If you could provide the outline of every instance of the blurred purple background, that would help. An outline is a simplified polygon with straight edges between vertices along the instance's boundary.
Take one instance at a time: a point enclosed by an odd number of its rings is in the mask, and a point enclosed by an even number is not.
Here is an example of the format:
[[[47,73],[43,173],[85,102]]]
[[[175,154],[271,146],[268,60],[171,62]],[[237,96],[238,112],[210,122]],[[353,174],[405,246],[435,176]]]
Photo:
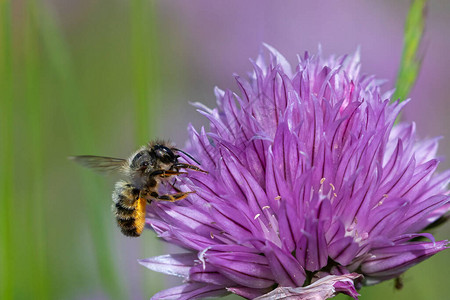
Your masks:
[[[362,73],[375,74],[378,78],[387,79],[385,89],[393,89],[401,55],[403,27],[410,1],[244,1],[220,1],[197,0],[182,2],[170,1],[160,2],[158,21],[160,27],[161,47],[166,50],[164,58],[173,69],[165,70],[167,89],[163,91],[177,105],[170,114],[180,111],[194,111],[186,105],[187,101],[201,101],[214,106],[213,86],[237,90],[232,76],[234,72],[244,75],[251,69],[248,58],[255,58],[263,41],[275,47],[292,63],[296,63],[296,54],[306,51],[314,53],[321,43],[324,55],[341,55],[353,52],[359,46],[361,50]],[[421,137],[442,135],[446,138],[441,143],[441,154],[450,153],[450,128],[447,124],[447,116],[450,112],[450,82],[448,74],[450,67],[450,1],[430,1],[425,36],[422,49],[424,59],[421,72],[411,94],[412,101],[404,111],[403,120],[415,120]],[[188,80],[182,90],[170,90],[171,80]],[[179,142],[183,140],[182,133],[174,129],[173,134]],[[186,116],[186,120],[202,118],[196,114]]]
[[[291,63],[296,64],[296,55],[308,51],[315,54],[320,43],[324,55],[341,55],[354,52],[357,47],[361,48],[362,73],[374,74],[381,79],[387,79],[386,90],[394,86],[402,49],[403,27],[410,0],[348,1],[300,1],[290,0],[282,1],[258,0],[240,1],[236,0],[220,1],[197,0],[183,1],[167,0],[152,3],[156,16],[156,29],[161,57],[162,97],[168,106],[167,116],[178,119],[177,125],[182,126],[186,123],[201,117],[189,106],[188,101],[201,101],[211,106],[214,102],[213,86],[236,89],[232,73],[243,75],[251,69],[249,58],[255,58],[263,42],[270,44],[280,51]],[[423,136],[450,135],[446,122],[450,107],[450,86],[447,74],[450,67],[450,0],[430,0],[425,35],[422,45],[423,65],[417,82],[410,95],[413,100],[404,111],[404,119],[417,121],[419,134]],[[73,1],[67,0],[48,0],[63,24],[67,34],[79,34],[85,22],[94,17],[98,9],[107,14],[110,9],[116,14],[118,10],[128,8],[125,0],[114,0],[109,7],[92,0]],[[172,136],[178,143],[184,140],[183,131],[178,128],[168,129],[165,125],[163,135]],[[450,138],[441,141],[441,149],[450,149]],[[119,22],[115,24],[110,20],[109,34],[120,27]],[[205,124],[199,119],[195,124]]]

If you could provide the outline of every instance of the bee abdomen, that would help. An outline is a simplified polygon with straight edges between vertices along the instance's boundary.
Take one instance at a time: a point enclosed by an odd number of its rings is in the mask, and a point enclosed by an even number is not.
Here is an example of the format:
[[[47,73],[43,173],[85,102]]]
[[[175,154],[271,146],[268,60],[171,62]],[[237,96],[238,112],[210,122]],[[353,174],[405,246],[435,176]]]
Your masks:
[[[120,206],[120,203],[116,203],[115,208],[116,221],[121,230],[121,231],[124,235],[133,237],[137,237],[141,234],[140,233],[138,229],[138,224],[136,223],[135,214],[135,208],[129,209],[131,208],[127,208]]]
[[[141,233],[136,230],[138,229],[134,228],[135,229],[129,229],[121,228],[121,232],[125,235],[131,237],[139,237]]]
[[[115,213],[116,217],[123,219],[128,219],[132,218],[134,213],[135,213],[135,207],[129,207],[123,206],[123,204],[122,202],[118,202],[113,206]]]
[[[137,219],[133,218],[127,219],[122,219],[118,217],[117,218],[117,223],[120,228],[122,233],[127,236],[136,237],[140,236],[143,230],[145,223],[145,219]]]
[[[120,180],[116,185],[113,195],[113,209],[116,217],[117,223],[124,235],[132,237],[138,237],[142,233],[145,222],[145,200],[139,198],[139,190],[134,187],[130,184]]]
[[[126,219],[122,219],[118,217],[117,216],[117,221],[119,228],[120,226],[121,231],[124,235],[132,237],[139,237],[142,231],[139,231],[136,221],[134,218]]]
[[[125,229],[129,230],[137,228],[136,227],[136,223],[135,225],[136,220],[134,218],[124,219],[117,217],[117,222],[119,226],[121,229]]]

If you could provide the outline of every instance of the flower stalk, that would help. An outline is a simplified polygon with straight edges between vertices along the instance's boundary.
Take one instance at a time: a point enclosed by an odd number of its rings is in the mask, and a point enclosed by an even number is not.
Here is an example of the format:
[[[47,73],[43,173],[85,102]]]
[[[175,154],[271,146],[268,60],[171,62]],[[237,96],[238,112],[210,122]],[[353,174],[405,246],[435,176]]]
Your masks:
[[[424,34],[426,16],[427,0],[412,0],[405,23],[404,39],[402,56],[396,82],[396,89],[391,101],[401,100],[402,101],[406,100],[411,90],[415,83],[419,73],[422,59],[418,55],[419,48]]]

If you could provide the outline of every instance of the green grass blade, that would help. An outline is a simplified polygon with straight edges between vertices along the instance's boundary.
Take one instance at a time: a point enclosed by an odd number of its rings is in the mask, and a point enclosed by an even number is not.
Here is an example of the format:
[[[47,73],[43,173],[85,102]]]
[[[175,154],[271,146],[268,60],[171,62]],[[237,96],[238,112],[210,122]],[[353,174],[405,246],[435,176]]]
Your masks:
[[[137,142],[143,144],[148,140],[150,122],[149,113],[149,71],[148,67],[149,63],[149,57],[148,48],[146,45],[146,39],[145,34],[147,26],[145,17],[146,13],[146,1],[142,0],[131,1],[131,35],[132,57],[133,90],[134,102],[136,137]]]
[[[48,299],[50,293],[49,288],[47,264],[46,237],[44,219],[43,177],[44,163],[43,159],[44,151],[42,128],[42,112],[43,102],[41,98],[40,84],[41,76],[41,68],[39,56],[38,35],[36,8],[36,3],[32,0],[27,0],[25,8],[26,14],[24,31],[25,85],[25,103],[24,120],[27,125],[26,138],[23,148],[33,149],[26,157],[22,157],[23,161],[28,161],[26,174],[22,175],[29,184],[29,195],[33,195],[32,199],[28,199],[29,203],[26,207],[25,219],[25,227],[28,232],[25,236],[30,246],[25,249],[33,249],[33,255],[29,259],[29,272],[32,280],[29,284],[33,292],[28,295],[31,297],[35,297],[39,299]]]
[[[156,15],[154,7],[149,5],[148,1],[142,0],[138,0],[130,2],[131,8],[131,36],[133,87],[135,118],[135,124],[136,140],[139,145],[148,142],[152,130],[155,126],[155,121],[150,113],[151,109],[157,106],[159,76],[158,72],[157,53],[157,39],[154,19]]]
[[[13,192],[13,164],[14,156],[13,131],[13,122],[12,118],[14,109],[13,107],[12,86],[12,62],[11,29],[11,2],[7,1],[0,1],[0,46],[0,86],[0,99],[1,103],[0,116],[0,137],[1,141],[0,154],[0,191],[0,230],[0,299],[11,299],[13,296],[13,288],[15,276],[13,261],[14,247],[13,240],[12,213],[14,197]]]
[[[405,24],[404,39],[403,49],[400,67],[397,77],[396,84],[396,90],[392,98],[392,102],[398,100],[403,101],[407,98],[418,76],[421,64],[421,61],[418,56],[419,47],[423,36],[425,25],[425,16],[427,0],[413,0],[411,3]]]
[[[144,0],[136,0],[130,2],[131,8],[130,12],[131,28],[131,38],[133,86],[135,125],[134,123],[136,142],[139,144],[143,144],[148,142],[152,138],[151,133],[155,131],[156,123],[160,119],[157,113],[151,113],[151,111],[160,112],[158,100],[159,92],[159,76],[160,66],[158,63],[158,41],[155,18],[156,18],[156,9],[155,4]],[[150,295],[161,289],[163,285],[161,278],[158,274],[141,269],[142,288],[144,295]],[[160,242],[156,240],[154,235],[146,234],[140,238],[142,243],[142,250],[144,257],[162,254],[163,247]]]
[[[62,95],[59,104],[64,109],[67,126],[73,130],[67,137],[72,150],[76,145],[89,151],[96,144],[91,130],[95,125],[93,120],[89,118],[86,100],[80,95],[77,76],[68,47],[56,23],[55,16],[46,10],[41,10],[40,26],[43,44],[48,61],[49,67],[56,75],[60,91]],[[97,267],[104,290],[108,294],[110,299],[125,299],[125,289],[117,271],[117,266],[113,256],[111,228],[106,226],[106,218],[111,218],[110,211],[105,209],[103,202],[92,200],[102,198],[100,191],[100,180],[94,175],[85,170],[80,170],[81,183],[79,196],[85,208],[87,216],[91,240],[93,245]],[[70,155],[61,153],[62,156]]]

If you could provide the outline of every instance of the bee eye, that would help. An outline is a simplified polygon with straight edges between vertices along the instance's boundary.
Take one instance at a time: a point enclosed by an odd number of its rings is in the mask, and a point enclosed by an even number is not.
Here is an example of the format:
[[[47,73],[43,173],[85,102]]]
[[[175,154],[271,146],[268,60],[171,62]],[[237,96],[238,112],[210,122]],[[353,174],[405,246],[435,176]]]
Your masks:
[[[140,166],[143,167],[147,167],[149,164],[149,162],[147,161],[145,161],[141,163]]]

